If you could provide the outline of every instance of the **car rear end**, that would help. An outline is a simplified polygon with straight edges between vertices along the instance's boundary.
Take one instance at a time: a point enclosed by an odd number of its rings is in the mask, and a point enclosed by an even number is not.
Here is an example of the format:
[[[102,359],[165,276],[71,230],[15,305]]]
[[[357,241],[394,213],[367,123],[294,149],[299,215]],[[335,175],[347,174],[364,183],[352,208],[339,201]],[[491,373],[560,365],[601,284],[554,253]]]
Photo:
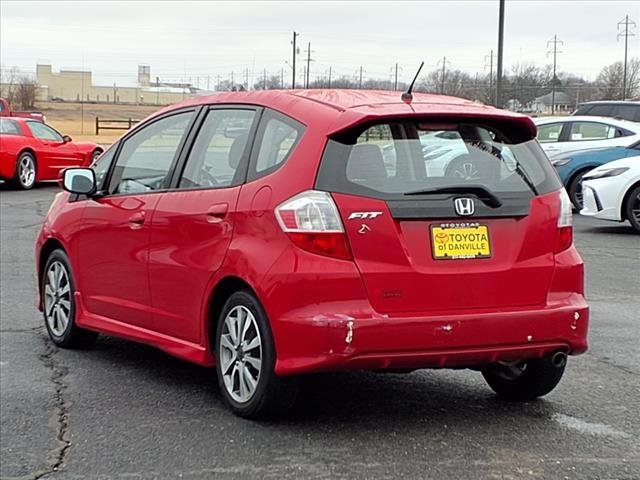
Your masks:
[[[293,297],[290,302],[297,305],[278,318],[274,326],[279,355],[276,372],[282,374],[331,369],[401,369],[455,367],[479,367],[547,358],[556,353],[579,354],[587,349],[588,308],[584,298],[582,262],[572,242],[571,205],[555,171],[535,140],[535,127],[524,117],[514,120],[498,115],[380,115],[329,134],[313,188],[284,201],[274,210],[280,227],[301,251],[309,252],[314,261],[283,260],[270,272],[304,293],[305,307]],[[429,145],[434,139],[448,154],[432,157]],[[316,272],[303,278],[297,274],[308,267]],[[285,273],[295,263],[295,273]]]

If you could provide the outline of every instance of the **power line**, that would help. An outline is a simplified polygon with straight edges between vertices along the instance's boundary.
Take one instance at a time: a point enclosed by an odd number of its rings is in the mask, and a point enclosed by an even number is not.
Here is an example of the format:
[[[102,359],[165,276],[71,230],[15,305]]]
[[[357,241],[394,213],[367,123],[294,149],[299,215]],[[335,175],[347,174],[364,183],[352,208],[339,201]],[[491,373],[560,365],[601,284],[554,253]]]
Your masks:
[[[635,34],[631,32],[630,27],[633,28],[637,25],[635,22],[629,19],[629,15],[626,15],[624,20],[621,21],[617,24],[619,32],[617,36],[617,42],[621,37],[625,37],[624,64],[623,83],[622,96],[622,100],[626,99],[627,85],[627,72],[628,50],[628,38],[631,36],[635,36]],[[624,30],[620,31],[621,26],[624,26]]]
[[[547,57],[549,54],[553,54],[553,66],[552,89],[552,95],[551,114],[554,115],[555,113],[555,100],[556,88],[558,80],[556,73],[557,65],[557,55],[562,52],[557,50],[558,45],[565,45],[562,41],[557,39],[557,35],[554,35],[553,39],[547,42],[547,49],[551,45],[553,45],[553,49],[547,51]]]

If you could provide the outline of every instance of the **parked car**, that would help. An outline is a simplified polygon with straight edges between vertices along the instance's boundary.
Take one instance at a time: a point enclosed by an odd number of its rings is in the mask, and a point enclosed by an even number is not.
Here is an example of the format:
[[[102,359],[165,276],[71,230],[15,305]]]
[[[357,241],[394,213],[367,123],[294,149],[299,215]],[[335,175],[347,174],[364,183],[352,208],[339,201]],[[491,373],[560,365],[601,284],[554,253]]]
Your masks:
[[[542,117],[533,119],[539,131],[537,137],[545,153],[551,157],[572,151],[585,150],[598,147],[627,146],[640,140],[640,123],[601,117],[575,116],[568,117]]]
[[[635,230],[640,234],[640,156],[635,156],[614,161],[590,171],[583,179],[584,201],[584,206],[580,212],[583,215],[608,220],[623,222],[627,219]]]
[[[579,104],[573,115],[586,116],[591,116],[610,117],[629,121],[640,122],[640,101],[592,101]]]
[[[12,118],[2,117],[0,121],[0,179],[11,182],[23,189],[31,189],[37,182],[49,180],[57,180],[61,170],[75,166],[89,166],[103,151],[102,146],[89,142],[75,142],[67,135],[62,135],[50,126],[36,120],[23,118]]]
[[[41,112],[28,112],[12,111],[9,102],[5,99],[0,97],[0,117],[14,117],[27,118],[39,121],[45,123],[46,119],[45,115]]]
[[[395,92],[324,90],[233,92],[192,99],[160,111],[124,135],[90,168],[71,168],[64,171],[64,191],[55,198],[38,237],[36,251],[39,300],[49,337],[60,348],[87,347],[100,332],[151,344],[181,358],[215,368],[223,399],[236,414],[253,418],[285,412],[295,399],[300,373],[359,369],[400,372],[423,368],[469,368],[480,370],[490,387],[505,399],[528,400],[550,393],[563,376],[567,357],[587,350],[588,307],[583,294],[583,263],[573,244],[570,200],[535,138],[535,125],[525,116],[450,97],[416,94],[413,103]],[[464,151],[437,175],[427,175],[420,138],[445,129]],[[379,139],[393,138],[394,175],[387,174]],[[245,134],[225,137],[225,127],[246,124]]]
[[[620,146],[589,149],[587,150],[570,152],[550,158],[568,192],[572,202],[576,209],[580,210],[582,207],[582,180],[584,175],[591,170],[612,161],[632,156],[640,155],[640,140],[626,147]]]

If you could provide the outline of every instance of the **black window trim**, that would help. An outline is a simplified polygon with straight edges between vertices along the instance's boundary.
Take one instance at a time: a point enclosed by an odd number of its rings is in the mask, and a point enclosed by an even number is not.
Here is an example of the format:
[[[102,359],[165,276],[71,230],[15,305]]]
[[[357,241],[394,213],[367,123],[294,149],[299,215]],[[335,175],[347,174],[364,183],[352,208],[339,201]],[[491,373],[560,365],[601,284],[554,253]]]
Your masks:
[[[261,117],[254,140],[249,161],[248,169],[246,177],[246,182],[248,183],[269,175],[280,169],[288,160],[298,147],[307,130],[307,126],[294,118],[279,111],[271,108],[265,107],[264,111]],[[278,163],[264,170],[258,172],[256,168],[258,155],[264,136],[268,122],[270,119],[276,119],[295,129],[299,133],[287,155]]]
[[[138,125],[132,130],[117,141],[117,150],[105,175],[104,184],[106,188],[97,192],[94,197],[108,197],[135,196],[160,193],[170,190],[170,183],[174,176],[177,161],[181,156],[188,139],[191,135],[194,125],[201,113],[202,106],[194,106],[170,111],[152,118],[148,121]],[[189,112],[193,113],[192,119],[186,129],[187,134],[184,135],[177,149],[166,177],[171,180],[165,180],[165,184],[163,188],[144,192],[130,193],[109,193],[107,189],[110,184],[114,169],[120,156],[122,147],[125,142],[143,129],[159,121],[179,114],[187,113]]]
[[[186,140],[185,147],[182,151],[175,166],[170,183],[169,191],[178,191],[219,190],[226,188],[233,188],[246,183],[247,171],[250,157],[252,153],[258,127],[260,123],[265,108],[261,106],[249,104],[215,104],[203,105],[193,126]],[[208,113],[214,110],[249,110],[255,112],[255,116],[249,131],[249,137],[235,174],[231,184],[219,187],[213,186],[205,186],[184,188],[180,188],[179,184],[181,180],[192,150],[195,144],[196,139],[206,120]]]

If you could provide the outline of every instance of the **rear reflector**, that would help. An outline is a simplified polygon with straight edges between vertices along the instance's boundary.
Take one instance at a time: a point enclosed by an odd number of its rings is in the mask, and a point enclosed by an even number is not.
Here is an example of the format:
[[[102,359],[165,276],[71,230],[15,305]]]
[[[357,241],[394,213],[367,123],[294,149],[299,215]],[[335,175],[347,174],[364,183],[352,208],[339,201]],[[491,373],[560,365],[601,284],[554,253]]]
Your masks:
[[[279,224],[283,230],[297,246],[311,252],[340,259],[348,259],[352,258],[347,240],[337,207],[329,193],[320,191],[310,190],[301,193],[287,200],[275,209],[275,214]]]

